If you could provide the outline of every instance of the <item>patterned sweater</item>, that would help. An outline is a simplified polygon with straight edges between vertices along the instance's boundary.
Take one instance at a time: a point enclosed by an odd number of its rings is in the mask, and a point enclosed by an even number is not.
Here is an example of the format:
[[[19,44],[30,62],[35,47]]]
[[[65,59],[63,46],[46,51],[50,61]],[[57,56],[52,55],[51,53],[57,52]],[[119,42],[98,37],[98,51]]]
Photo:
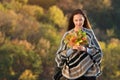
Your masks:
[[[63,37],[61,41],[60,47],[59,48],[56,54],[55,60],[57,64],[57,67],[61,68],[62,72],[62,75],[67,78],[70,79],[75,79],[80,77],[84,75],[85,76],[97,76],[95,77],[99,76],[99,75],[101,72],[100,67],[101,59],[103,55],[101,49],[97,40],[92,30],[93,29],[90,29],[82,28],[82,31],[86,32],[89,44],[86,48],[87,48],[87,51],[80,51],[74,50],[71,48],[67,47],[67,44],[64,43],[64,39],[66,35],[74,31],[73,29],[69,31],[66,32]]]

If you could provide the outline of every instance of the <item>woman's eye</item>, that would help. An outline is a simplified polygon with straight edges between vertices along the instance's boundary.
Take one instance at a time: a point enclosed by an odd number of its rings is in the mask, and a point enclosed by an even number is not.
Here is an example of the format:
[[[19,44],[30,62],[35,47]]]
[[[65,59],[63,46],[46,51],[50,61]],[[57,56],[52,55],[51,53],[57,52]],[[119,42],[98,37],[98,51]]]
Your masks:
[[[77,21],[79,20],[74,20]]]
[[[84,21],[81,19],[79,19],[79,21]]]

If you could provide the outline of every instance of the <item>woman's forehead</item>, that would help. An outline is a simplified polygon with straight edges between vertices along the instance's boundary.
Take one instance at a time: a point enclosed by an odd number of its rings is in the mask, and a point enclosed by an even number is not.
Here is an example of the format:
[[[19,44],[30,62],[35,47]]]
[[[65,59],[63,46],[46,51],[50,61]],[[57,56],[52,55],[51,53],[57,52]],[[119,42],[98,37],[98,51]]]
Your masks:
[[[77,14],[72,17],[74,18],[83,18],[85,17],[81,14]]]

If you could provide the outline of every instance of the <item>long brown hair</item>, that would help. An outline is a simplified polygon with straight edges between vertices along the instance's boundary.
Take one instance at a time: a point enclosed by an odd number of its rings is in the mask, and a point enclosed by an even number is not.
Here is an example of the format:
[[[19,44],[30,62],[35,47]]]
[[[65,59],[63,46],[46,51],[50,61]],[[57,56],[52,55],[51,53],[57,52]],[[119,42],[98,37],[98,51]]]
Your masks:
[[[83,15],[83,16],[85,19],[83,26],[84,27],[90,29],[91,27],[91,26],[87,17],[84,12],[80,9],[75,9],[77,10],[74,10],[69,19],[68,25],[68,29],[66,30],[70,30],[74,28],[75,26],[73,22],[73,19],[74,15],[79,14]]]

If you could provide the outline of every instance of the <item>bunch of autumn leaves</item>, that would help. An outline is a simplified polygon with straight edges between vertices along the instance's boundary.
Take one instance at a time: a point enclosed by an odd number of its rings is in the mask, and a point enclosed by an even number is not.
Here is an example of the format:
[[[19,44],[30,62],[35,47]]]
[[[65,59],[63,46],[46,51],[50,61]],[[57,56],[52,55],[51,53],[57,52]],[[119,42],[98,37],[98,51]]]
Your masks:
[[[77,31],[75,33],[75,31],[67,34],[64,40],[64,41],[67,45],[67,46],[71,48],[76,45],[87,45],[88,44],[86,32],[84,32],[81,30]]]

